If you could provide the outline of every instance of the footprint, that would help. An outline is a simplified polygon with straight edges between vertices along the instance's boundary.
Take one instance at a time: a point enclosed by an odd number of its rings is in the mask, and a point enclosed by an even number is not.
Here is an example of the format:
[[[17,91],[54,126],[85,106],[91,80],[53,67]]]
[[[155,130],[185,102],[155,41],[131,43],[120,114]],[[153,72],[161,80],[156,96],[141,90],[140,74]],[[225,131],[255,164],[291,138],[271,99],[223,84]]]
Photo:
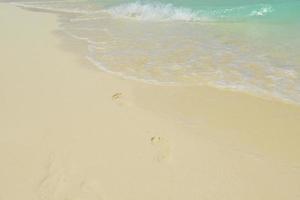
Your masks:
[[[116,100],[114,101],[118,100],[122,97],[122,93],[116,93],[112,96],[112,100]]]
[[[112,100],[116,102],[117,104],[121,106],[125,105],[123,99],[123,94],[121,93],[114,93],[116,94],[112,95]]]
[[[161,137],[157,136],[153,136],[152,138],[151,136],[151,144],[154,145],[159,144],[160,140],[161,142]]]
[[[90,200],[103,200],[100,194],[95,191],[89,181],[81,177],[79,173],[73,172],[60,163],[52,159],[47,166],[45,176],[41,180],[38,185],[38,191],[39,199],[44,200],[83,200],[81,199]]]
[[[170,158],[170,148],[169,141],[166,139],[162,137],[158,136],[154,136],[150,138],[151,146],[152,144],[154,148],[156,153],[155,152],[154,160],[156,160],[158,162],[164,162],[169,160]]]
[[[127,96],[122,93],[114,93],[116,94],[112,95],[112,100],[117,104],[120,106],[124,106],[128,107],[132,106],[132,102],[129,101],[128,96]]]

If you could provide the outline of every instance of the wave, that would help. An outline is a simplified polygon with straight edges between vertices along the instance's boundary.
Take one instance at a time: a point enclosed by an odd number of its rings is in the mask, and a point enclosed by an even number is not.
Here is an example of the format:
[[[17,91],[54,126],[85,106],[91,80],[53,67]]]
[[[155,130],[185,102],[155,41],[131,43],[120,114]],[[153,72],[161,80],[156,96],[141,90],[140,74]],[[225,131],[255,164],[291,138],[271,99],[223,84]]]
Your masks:
[[[256,10],[253,10],[250,15],[253,16],[264,16],[268,14],[269,13],[271,13],[275,10],[271,7],[273,6],[266,5],[268,6],[265,6]]]
[[[155,3],[144,3],[139,1],[137,2],[121,4],[107,9],[105,11],[115,17],[149,21],[206,21],[227,20],[244,19],[252,17],[266,16],[274,11],[273,7],[268,4],[263,4],[244,6],[231,7],[211,8],[205,8],[198,10],[194,10],[190,8],[182,7],[178,7],[170,3],[166,4],[157,2]]]
[[[93,4],[89,1],[71,1],[43,0],[37,1],[13,0],[16,5],[26,8],[32,8],[47,12],[59,12],[59,30],[73,39],[69,41],[78,41],[85,45],[84,57],[98,68],[108,73],[120,76],[126,79],[131,79],[159,85],[207,85],[229,90],[245,92],[263,97],[269,97],[300,104],[299,59],[299,41],[297,36],[300,27],[289,24],[263,24],[252,24],[247,21],[240,23],[227,23],[225,29],[222,23],[188,23],[226,20],[261,19],[285,16],[291,16],[298,20],[300,3],[296,2],[289,2],[282,4],[259,4],[225,7],[204,7],[192,8],[176,6],[172,4],[136,2],[112,6]],[[154,23],[145,21],[167,21],[167,23]],[[131,19],[122,21],[121,27],[118,18]],[[140,20],[144,22],[135,22],[130,20]]]
[[[140,2],[136,2],[134,3],[123,4],[107,9],[106,11],[112,15],[116,17],[123,17],[142,20],[173,20],[192,21],[196,21],[200,20],[201,17],[200,17],[198,12],[193,11],[192,9],[181,7],[175,7],[174,5],[170,4],[155,3],[149,4],[144,4]]]
[[[295,12],[300,13],[292,9],[299,8],[299,3],[275,4],[256,4],[226,7],[222,6],[204,7],[200,7],[197,9],[180,6],[170,3],[163,3],[159,2],[147,3],[140,1],[115,5],[116,6],[107,7],[98,3],[93,3],[89,1],[58,1],[54,0],[38,1],[26,1],[14,0],[13,3],[18,6],[25,8],[30,8],[53,12],[80,14],[91,15],[88,19],[98,19],[98,14],[105,13],[116,18],[122,18],[145,21],[177,21],[196,22],[201,21],[205,22],[228,21],[239,21],[255,19],[269,19],[267,18],[274,15],[276,20],[277,15],[283,17],[290,16],[295,18]]]

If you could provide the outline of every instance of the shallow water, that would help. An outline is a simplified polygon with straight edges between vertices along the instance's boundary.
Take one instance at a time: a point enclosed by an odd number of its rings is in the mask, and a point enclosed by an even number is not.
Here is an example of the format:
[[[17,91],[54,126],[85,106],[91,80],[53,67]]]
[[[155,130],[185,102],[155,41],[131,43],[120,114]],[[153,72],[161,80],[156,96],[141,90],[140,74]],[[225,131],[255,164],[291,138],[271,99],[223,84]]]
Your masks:
[[[101,69],[125,77],[160,84],[209,85],[222,88],[241,91],[260,96],[274,98],[300,104],[300,41],[299,37],[300,29],[300,1],[292,0],[285,1],[275,0],[232,0],[228,1],[222,0],[179,0],[143,1],[108,0],[86,1],[45,1],[14,1],[20,6],[60,12],[61,20],[61,30],[70,36],[86,43],[86,58]]]

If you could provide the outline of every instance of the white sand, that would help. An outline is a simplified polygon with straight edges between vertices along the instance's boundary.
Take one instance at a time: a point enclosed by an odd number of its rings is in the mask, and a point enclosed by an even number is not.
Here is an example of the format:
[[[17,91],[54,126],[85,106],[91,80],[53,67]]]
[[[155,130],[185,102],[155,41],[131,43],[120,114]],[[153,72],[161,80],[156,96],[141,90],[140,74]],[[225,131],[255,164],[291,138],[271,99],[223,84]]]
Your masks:
[[[89,65],[73,52],[66,50],[64,42],[53,32],[57,26],[56,15],[27,11],[5,4],[0,4],[0,175],[0,200],[176,200],[300,200],[300,107],[276,102],[268,101],[242,94],[201,87],[162,87],[117,78],[102,72]]]

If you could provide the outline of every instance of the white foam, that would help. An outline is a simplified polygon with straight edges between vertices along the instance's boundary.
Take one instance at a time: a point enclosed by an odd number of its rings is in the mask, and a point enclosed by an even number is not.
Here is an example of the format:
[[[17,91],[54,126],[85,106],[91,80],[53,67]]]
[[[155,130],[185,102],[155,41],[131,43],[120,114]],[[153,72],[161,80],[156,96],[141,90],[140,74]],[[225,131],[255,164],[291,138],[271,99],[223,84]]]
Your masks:
[[[142,20],[167,21],[179,20],[177,21],[188,21],[211,20],[215,17],[229,16],[233,13],[240,13],[249,17],[264,16],[273,11],[273,8],[267,5],[257,5],[249,7],[222,8],[217,11],[195,11],[191,9],[176,7],[171,4],[152,3],[148,4],[144,4],[139,2],[121,5],[106,9],[104,15],[98,10],[94,15],[95,10],[84,9],[86,6],[67,4],[60,4],[60,1],[52,1],[53,5],[43,2],[35,2],[17,3],[18,6],[33,8],[71,13],[82,13],[78,15],[65,15],[71,17],[61,21],[61,30],[74,39],[86,42],[87,47],[86,58],[87,60],[103,71],[116,75],[125,79],[130,79],[158,85],[165,85],[190,84],[208,85],[219,88],[228,90],[245,92],[264,97],[270,97],[279,99],[291,103],[298,103],[300,98],[300,86],[293,86],[299,84],[299,73],[292,68],[279,68],[270,63],[268,59],[263,59],[254,58],[250,56],[243,58],[239,56],[244,62],[237,61],[231,65],[232,70],[212,69],[208,72],[202,72],[196,68],[188,69],[178,76],[187,77],[193,75],[195,78],[191,82],[179,79],[177,80],[178,73],[172,77],[173,72],[188,65],[188,61],[184,64],[171,62],[166,67],[171,69],[161,69],[162,72],[170,72],[170,76],[164,74],[156,76],[142,74],[138,71],[127,69],[122,70],[116,69],[110,63],[100,59],[97,55],[105,50],[108,45],[104,44],[113,41],[99,40],[95,34],[86,34],[86,31],[100,34],[99,30],[105,30],[108,34],[111,30],[106,26],[101,27],[101,23],[92,23],[96,26],[85,26],[90,21],[106,19],[111,17],[109,16]],[[257,64],[262,67],[261,72],[266,80],[260,79],[251,78],[252,69],[239,70],[243,63],[251,62],[257,60]],[[210,50],[212,55],[218,56],[219,49],[226,48],[230,54],[231,49],[227,46],[223,46],[219,45],[215,46],[210,44],[216,44],[211,40],[207,40],[208,43],[201,43],[201,45],[212,46],[207,50]],[[201,67],[202,63],[201,59],[191,61]],[[156,61],[161,57],[148,57]],[[239,55],[234,48],[231,54]],[[230,79],[231,75],[238,79]],[[71,22],[85,22],[83,23],[69,23]],[[197,39],[192,41],[197,44]],[[200,58],[202,54],[196,54]],[[202,16],[213,16],[205,18]],[[219,60],[217,56],[215,60]],[[198,76],[200,80],[196,80]]]
[[[243,19],[248,17],[265,16],[274,11],[273,6],[266,4],[261,4],[251,5],[232,7],[209,8],[197,10],[189,9],[191,8],[179,7],[175,6],[169,3],[167,4],[157,2],[155,3],[143,3],[139,1],[132,3],[127,3],[119,5],[109,8],[104,11],[110,14],[114,17],[148,21],[208,21],[214,21],[222,19],[238,20]]]
[[[268,14],[273,12],[275,10],[271,7],[273,6],[267,5],[264,6],[258,9],[251,12],[250,15],[251,16],[264,16]]]
[[[192,9],[181,7],[176,7],[172,4],[168,4],[156,3],[146,4],[139,2],[123,4],[105,10],[114,17],[129,18],[141,20],[166,21],[174,20],[183,21],[190,21],[211,20],[207,17],[201,16],[199,11],[193,11]]]

